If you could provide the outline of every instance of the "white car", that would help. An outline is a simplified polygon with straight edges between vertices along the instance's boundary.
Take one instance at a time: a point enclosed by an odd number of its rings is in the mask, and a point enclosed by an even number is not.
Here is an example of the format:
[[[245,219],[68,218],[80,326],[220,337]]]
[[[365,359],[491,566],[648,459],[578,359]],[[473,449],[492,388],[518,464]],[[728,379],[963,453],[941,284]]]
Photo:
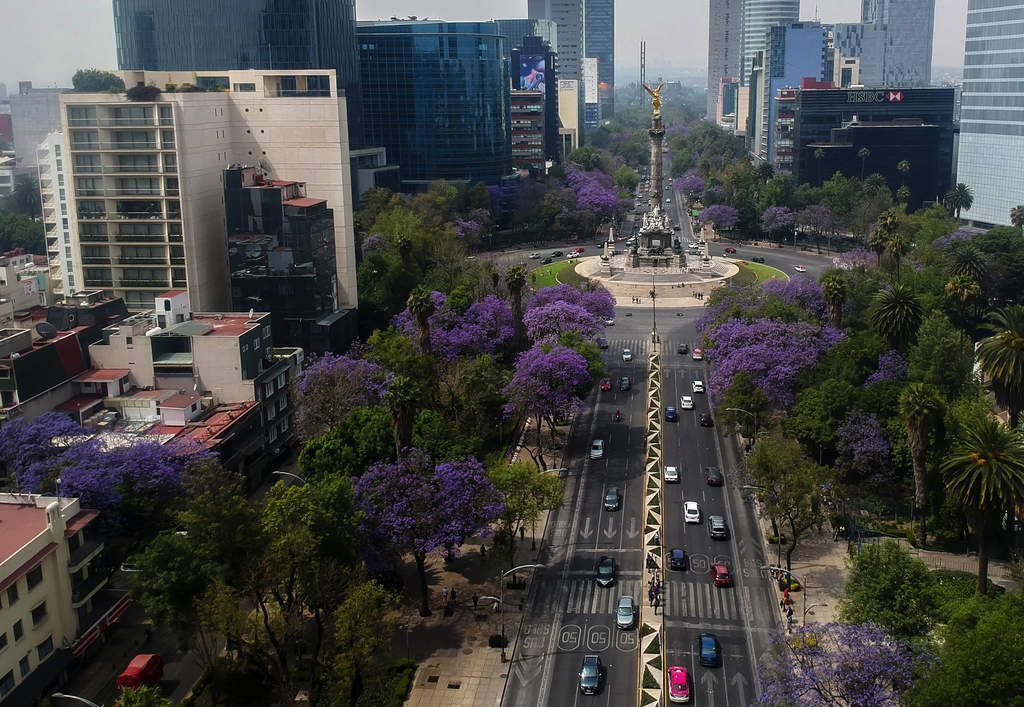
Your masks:
[[[600,439],[597,439],[592,442],[592,446],[590,452],[590,459],[595,460],[603,459],[604,453],[604,441]]]
[[[684,504],[684,522],[687,524],[699,524],[701,521],[701,512],[697,502],[691,501],[686,501]]]
[[[701,393],[705,393],[705,387],[703,381],[699,380],[694,380],[692,383],[692,390],[694,394]]]
[[[531,252],[528,256],[529,259],[539,259],[541,256],[541,254],[537,252]]]
[[[614,326],[615,324],[615,320],[611,318],[605,318],[602,323],[606,326]]]
[[[664,481],[667,483],[679,483],[679,475],[678,468],[674,466],[666,466],[664,469]]]
[[[627,348],[622,350],[622,361],[627,362],[632,361],[633,357],[631,350]]]
[[[571,252],[566,255],[566,259],[575,259],[579,258],[580,253]]]
[[[694,409],[694,404],[693,400],[691,396],[681,396],[680,403],[681,409],[690,410]]]
[[[794,270],[801,273],[806,272],[806,267],[798,264],[799,265],[794,265]]]

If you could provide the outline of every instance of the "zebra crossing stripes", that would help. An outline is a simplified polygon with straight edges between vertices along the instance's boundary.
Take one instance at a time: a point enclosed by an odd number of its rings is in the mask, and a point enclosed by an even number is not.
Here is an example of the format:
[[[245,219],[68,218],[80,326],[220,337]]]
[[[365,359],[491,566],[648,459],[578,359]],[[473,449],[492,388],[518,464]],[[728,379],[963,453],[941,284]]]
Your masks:
[[[649,344],[649,340],[644,337],[633,339],[610,339],[608,353],[620,360],[623,349],[630,349],[635,361],[642,357],[647,355]]]
[[[641,580],[619,579],[610,587],[601,587],[592,579],[581,578],[572,580],[565,609],[565,615],[593,614],[602,615],[609,615],[615,612],[618,600],[621,596],[630,595],[638,602],[645,598],[640,595]]]
[[[742,617],[736,588],[717,588],[709,581],[690,581],[670,580],[666,585],[663,599],[666,615],[681,618],[732,620]]]

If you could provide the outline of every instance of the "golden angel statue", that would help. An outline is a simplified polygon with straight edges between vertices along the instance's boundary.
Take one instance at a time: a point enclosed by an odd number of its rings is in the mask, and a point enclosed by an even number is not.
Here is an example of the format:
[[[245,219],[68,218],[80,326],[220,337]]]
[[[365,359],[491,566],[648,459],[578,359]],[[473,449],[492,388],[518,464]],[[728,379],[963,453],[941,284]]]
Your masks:
[[[661,91],[664,86],[664,82],[661,82],[656,88],[652,88],[645,84],[641,84],[646,91],[652,97],[653,111],[655,115],[660,114],[661,100]]]

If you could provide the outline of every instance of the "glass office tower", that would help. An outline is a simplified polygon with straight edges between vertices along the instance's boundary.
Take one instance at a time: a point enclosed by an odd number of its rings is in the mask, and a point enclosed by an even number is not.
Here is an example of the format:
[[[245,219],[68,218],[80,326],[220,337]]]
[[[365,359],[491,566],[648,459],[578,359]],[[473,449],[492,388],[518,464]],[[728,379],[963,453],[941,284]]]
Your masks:
[[[614,60],[615,32],[615,0],[585,0],[585,57],[598,58],[598,84],[600,108],[600,114],[603,119],[611,118],[614,114],[614,85],[615,81]]]
[[[799,16],[800,0],[743,0],[741,26],[741,58],[740,77],[741,85],[748,85],[755,56],[760,52],[765,52],[769,28],[774,25],[798,22]]]
[[[386,148],[389,161],[400,163],[403,188],[415,191],[438,179],[496,184],[512,172],[510,118],[510,75],[504,38],[494,22],[387,21],[358,23],[358,32],[366,140]]]
[[[114,24],[119,68],[126,70],[198,71],[240,69],[335,69],[339,86],[346,94],[350,143],[353,148],[365,146],[362,136],[359,77],[355,33],[355,0],[113,0]]]

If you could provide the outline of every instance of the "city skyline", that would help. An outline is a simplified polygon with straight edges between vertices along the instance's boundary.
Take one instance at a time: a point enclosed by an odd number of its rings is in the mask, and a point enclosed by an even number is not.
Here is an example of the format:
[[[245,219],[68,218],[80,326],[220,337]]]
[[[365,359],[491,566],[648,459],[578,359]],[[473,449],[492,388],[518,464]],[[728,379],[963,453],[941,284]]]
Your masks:
[[[0,80],[15,92],[18,80],[32,80],[37,87],[68,85],[75,69],[89,67],[116,69],[113,19],[110,0],[86,0],[72,4],[55,0],[40,0],[27,8],[14,0],[0,0],[0,14],[14,18],[12,29],[0,46]],[[644,12],[617,12],[615,52],[620,84],[630,82],[638,60],[639,40],[647,40],[649,68],[702,72],[707,66],[708,4],[703,0],[691,8],[668,0],[647,0]],[[384,0],[371,4],[357,2],[357,16],[361,20],[413,15],[448,20],[487,20],[502,17],[527,16],[526,1],[511,3],[501,0]],[[937,0],[933,66],[960,67],[963,61],[967,0]],[[860,0],[835,0],[826,4],[812,0],[802,0],[800,18],[832,22],[856,22],[860,16]],[[692,27],[691,41],[680,42],[678,27]],[[47,47],[47,52],[39,53],[38,47]],[[61,16],[59,24],[52,19]]]

